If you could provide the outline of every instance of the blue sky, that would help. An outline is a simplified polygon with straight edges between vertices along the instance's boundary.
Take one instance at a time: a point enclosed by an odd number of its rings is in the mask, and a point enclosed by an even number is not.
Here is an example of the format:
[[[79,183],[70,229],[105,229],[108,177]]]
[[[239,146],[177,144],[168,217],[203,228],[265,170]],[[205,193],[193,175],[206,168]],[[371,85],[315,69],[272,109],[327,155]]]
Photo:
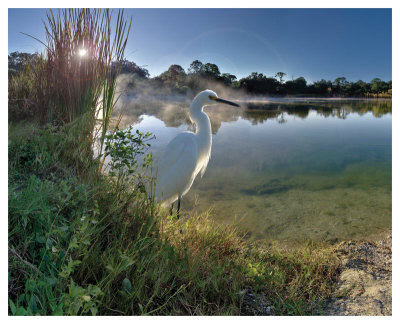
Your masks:
[[[386,80],[392,80],[392,9],[126,9],[125,14],[132,17],[132,28],[125,54],[127,58],[148,69],[152,77],[164,71],[172,64],[178,64],[186,69],[193,60],[198,59],[204,63],[209,62],[217,64],[222,72],[234,73],[238,78],[246,76],[253,72],[259,72],[272,77],[279,71],[287,72],[286,80],[303,76],[309,81],[315,81],[323,78],[333,80],[337,77],[344,76],[351,81],[361,80],[368,81],[376,77]],[[18,51],[27,52],[42,51],[43,47],[36,41],[20,33],[25,32],[45,41],[43,22],[45,15],[45,9],[9,9],[8,52]]]

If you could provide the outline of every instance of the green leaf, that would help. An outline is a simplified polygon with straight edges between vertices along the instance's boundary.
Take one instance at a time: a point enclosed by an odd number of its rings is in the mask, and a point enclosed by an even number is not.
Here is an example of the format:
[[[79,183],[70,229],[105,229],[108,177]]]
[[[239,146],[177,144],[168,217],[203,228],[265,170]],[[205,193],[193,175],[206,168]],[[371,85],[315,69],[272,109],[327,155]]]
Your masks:
[[[77,242],[77,238],[74,236],[69,244],[69,249],[76,248],[79,246]]]
[[[58,309],[56,310],[51,314],[54,316],[63,316],[64,315],[62,309]]]
[[[26,312],[25,308],[21,307],[18,307],[18,308],[15,315],[18,316],[23,316],[27,314],[27,310]]]
[[[37,236],[36,238],[36,242],[41,244],[45,243],[46,240],[45,237],[41,236]]]
[[[127,291],[125,292],[130,292],[132,288],[132,285],[129,279],[127,278],[125,278],[122,283],[122,286],[123,290]]]
[[[16,307],[12,300],[10,298],[9,300],[9,304],[11,311],[11,312],[14,316],[16,313]]]
[[[57,279],[55,278],[50,277],[46,278],[47,283],[51,286],[54,287],[57,282]]]
[[[29,304],[29,308],[30,308],[33,314],[35,314],[37,311],[37,305],[35,296],[32,293]]]
[[[46,247],[47,249],[51,249],[53,244],[52,245],[52,240],[51,242],[50,238],[47,238],[46,243]]]

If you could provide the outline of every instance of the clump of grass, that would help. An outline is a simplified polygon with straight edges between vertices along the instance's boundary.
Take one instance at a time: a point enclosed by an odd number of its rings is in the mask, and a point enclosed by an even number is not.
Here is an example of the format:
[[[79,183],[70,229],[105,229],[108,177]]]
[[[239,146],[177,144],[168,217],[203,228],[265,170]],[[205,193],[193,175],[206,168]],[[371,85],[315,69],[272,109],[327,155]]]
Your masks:
[[[92,9],[65,9],[54,14],[52,10],[47,11],[47,20],[44,24],[47,42],[43,43],[46,48],[45,54],[38,56],[32,61],[27,63],[19,74],[9,79],[9,98],[11,102],[19,101],[28,102],[33,114],[43,124],[50,122],[59,125],[70,123],[79,118],[84,118],[79,136],[81,142],[93,143],[96,122],[100,120],[100,138],[102,143],[106,134],[115,102],[116,81],[119,70],[118,65],[112,64],[122,60],[131,25],[123,18],[123,11],[118,12],[115,30],[113,38],[111,24],[112,12],[107,9],[102,10]],[[84,55],[80,55],[82,50],[86,51]]]
[[[43,56],[32,55],[32,57],[27,59],[21,67],[21,71],[9,74],[8,88],[9,108],[9,121],[28,119],[33,119],[37,113],[38,107],[38,91],[37,84],[40,79],[37,73],[43,61]]]
[[[260,244],[253,250],[250,271],[255,274],[253,287],[260,293],[261,293],[271,302],[275,315],[306,315],[321,314],[321,303],[332,294],[337,275],[339,263],[332,246],[321,243],[308,242],[299,244],[298,248],[285,248],[274,245],[267,248]]]

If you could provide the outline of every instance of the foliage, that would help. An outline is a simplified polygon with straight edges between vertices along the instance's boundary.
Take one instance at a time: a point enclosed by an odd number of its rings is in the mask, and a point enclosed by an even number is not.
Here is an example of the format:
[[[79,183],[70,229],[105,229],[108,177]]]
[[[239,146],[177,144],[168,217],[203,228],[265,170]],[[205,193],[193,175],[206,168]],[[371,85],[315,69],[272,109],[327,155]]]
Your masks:
[[[221,73],[217,65],[212,63],[206,63],[203,68],[202,72],[205,77],[208,78],[218,79]]]
[[[8,55],[8,66],[9,78],[15,75],[16,75],[25,67],[31,62],[38,59],[39,55],[36,53],[32,54],[28,53],[23,53],[16,51],[17,52],[13,52]]]
[[[283,77],[287,74],[283,72],[277,72],[275,76],[275,78],[278,77],[279,79],[279,81],[282,85],[283,83]]]
[[[239,79],[239,87],[244,89],[248,92],[256,94],[269,93],[275,93],[279,87],[279,83],[276,79],[267,77],[261,73],[254,72],[246,78]]]
[[[117,178],[117,184],[119,185],[124,182],[130,183],[131,176],[137,173],[139,166],[139,160],[145,153],[147,148],[152,145],[147,142],[154,138],[150,132],[144,133],[137,130],[134,133],[132,125],[123,130],[117,128],[115,132],[106,135],[105,140],[104,158],[111,158],[107,168],[109,171],[109,175]],[[147,153],[142,162],[141,169],[145,169],[151,165],[152,161],[152,155]]]
[[[143,79],[149,78],[150,75],[147,69],[144,68],[137,65],[136,63],[124,59],[122,60],[113,62],[113,67],[117,72],[120,67],[120,72],[121,74],[125,73],[132,74],[140,78],[145,78]]]
[[[190,64],[188,71],[189,74],[199,74],[203,71],[204,67],[203,63],[197,59]]]

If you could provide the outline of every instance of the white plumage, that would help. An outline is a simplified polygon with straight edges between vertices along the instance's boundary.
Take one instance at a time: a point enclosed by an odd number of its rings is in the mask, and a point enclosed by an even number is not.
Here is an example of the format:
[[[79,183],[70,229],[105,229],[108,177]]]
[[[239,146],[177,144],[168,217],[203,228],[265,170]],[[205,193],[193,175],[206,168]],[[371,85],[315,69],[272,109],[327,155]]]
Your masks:
[[[211,153],[212,139],[211,124],[207,114],[203,111],[203,107],[220,103],[224,103],[236,106],[240,105],[218,98],[217,94],[210,90],[206,90],[199,93],[194,99],[190,107],[189,116],[192,121],[196,126],[196,132],[184,132],[176,136],[167,146],[159,161],[158,166],[156,188],[156,199],[163,202],[163,206],[173,203],[178,199],[178,211],[179,213],[180,198],[190,190],[194,180],[199,172],[203,175],[206,169]]]

